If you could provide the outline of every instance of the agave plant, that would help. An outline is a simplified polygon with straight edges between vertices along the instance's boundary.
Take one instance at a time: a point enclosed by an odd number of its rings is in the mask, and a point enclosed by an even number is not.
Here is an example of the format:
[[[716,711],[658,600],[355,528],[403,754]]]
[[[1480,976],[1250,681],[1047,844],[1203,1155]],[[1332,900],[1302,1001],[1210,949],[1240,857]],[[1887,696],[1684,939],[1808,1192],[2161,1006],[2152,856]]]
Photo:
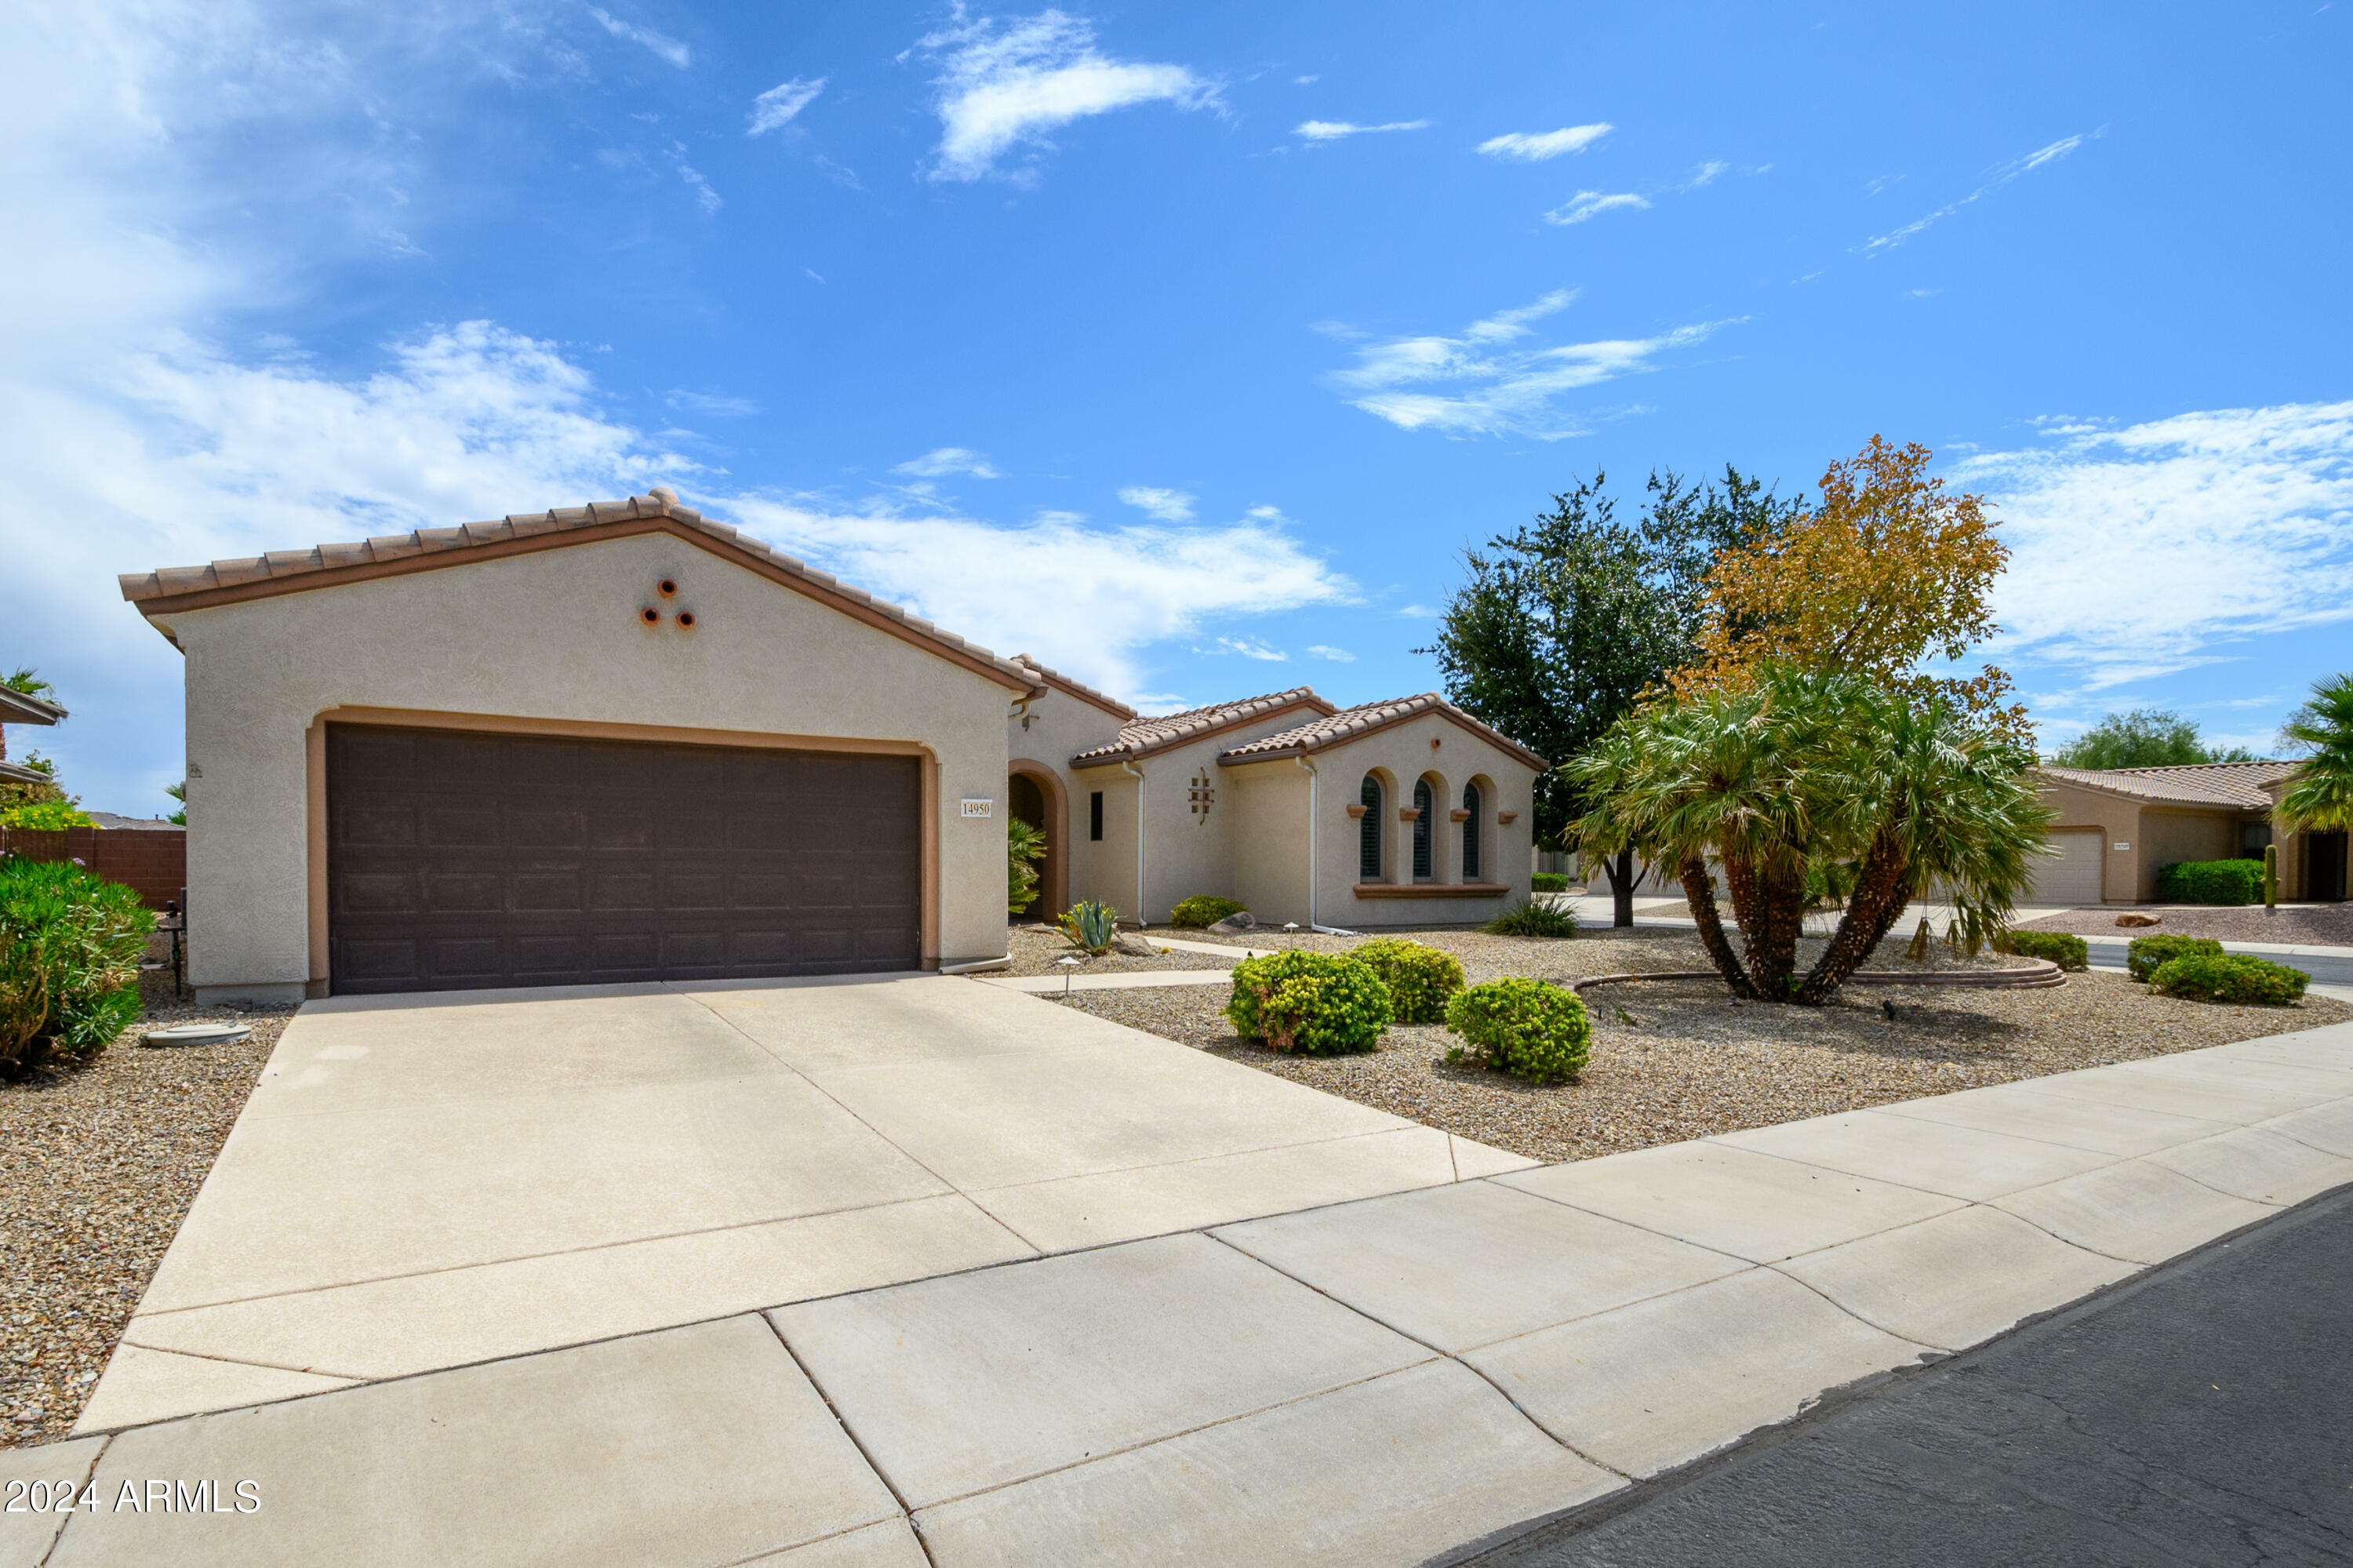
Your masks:
[[[1110,950],[1116,938],[1117,911],[1100,901],[1083,901],[1059,916],[1058,926],[1071,943],[1091,956],[1099,956]]]

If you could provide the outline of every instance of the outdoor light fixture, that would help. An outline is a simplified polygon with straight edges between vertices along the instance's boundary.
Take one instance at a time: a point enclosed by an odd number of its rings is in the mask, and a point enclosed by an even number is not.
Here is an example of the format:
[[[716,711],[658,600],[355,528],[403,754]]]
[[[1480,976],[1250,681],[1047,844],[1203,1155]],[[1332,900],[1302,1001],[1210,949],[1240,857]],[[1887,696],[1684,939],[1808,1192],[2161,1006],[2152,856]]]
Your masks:
[[[1067,997],[1071,992],[1071,983],[1072,971],[1079,966],[1080,960],[1073,956],[1066,956],[1057,960],[1058,967],[1061,968],[1064,975],[1064,989],[1062,994]]]

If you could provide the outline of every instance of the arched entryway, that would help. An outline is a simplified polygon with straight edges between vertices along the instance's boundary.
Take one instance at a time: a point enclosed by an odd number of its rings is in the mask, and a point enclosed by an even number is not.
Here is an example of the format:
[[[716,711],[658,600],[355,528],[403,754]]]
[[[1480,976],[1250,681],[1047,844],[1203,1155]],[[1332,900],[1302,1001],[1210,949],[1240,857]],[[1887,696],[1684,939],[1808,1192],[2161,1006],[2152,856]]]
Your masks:
[[[1050,921],[1070,906],[1068,881],[1068,821],[1065,792],[1058,775],[1042,764],[1017,762],[1009,769],[1008,788],[1008,814],[1040,830],[1046,836],[1047,852],[1039,865],[1039,898],[1019,918]]]

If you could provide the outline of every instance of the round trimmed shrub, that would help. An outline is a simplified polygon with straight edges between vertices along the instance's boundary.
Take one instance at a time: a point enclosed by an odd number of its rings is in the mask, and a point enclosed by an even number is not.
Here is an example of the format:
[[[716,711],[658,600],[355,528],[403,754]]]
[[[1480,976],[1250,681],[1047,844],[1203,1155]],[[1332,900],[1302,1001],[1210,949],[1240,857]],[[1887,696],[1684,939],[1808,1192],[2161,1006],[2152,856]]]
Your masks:
[[[2189,1000],[2211,1002],[2278,1006],[2291,1006],[2302,997],[2310,979],[2306,972],[2250,955],[2227,953],[2222,955],[2189,954],[2170,959],[2156,969],[2149,983],[2152,992]]]
[[[2088,944],[2080,937],[2067,934],[2013,930],[2003,933],[1994,945],[1997,951],[2049,960],[2065,970],[2083,971],[2088,968]]]
[[[1233,969],[1233,991],[1226,1011],[1238,1033],[1278,1051],[1314,1054],[1335,1054],[1371,1050],[1395,1016],[1391,994],[1373,968],[1351,955],[1293,949],[1243,960]]]
[[[1538,893],[1554,892],[1567,892],[1571,885],[1567,874],[1561,873],[1539,873],[1532,874],[1531,883],[1532,890]]]
[[[1212,926],[1234,914],[1246,912],[1246,906],[1239,901],[1214,895],[1193,895],[1176,905],[1171,912],[1169,923],[1173,927],[1201,929]]]
[[[1568,989],[1533,980],[1514,978],[1482,983],[1457,993],[1447,1007],[1446,1024],[1466,1044],[1449,1053],[1450,1062],[1474,1054],[1484,1065],[1537,1084],[1575,1080],[1589,1059],[1591,1023],[1582,1000]]]
[[[2162,965],[2173,959],[2187,956],[2221,957],[2224,950],[2218,940],[2178,935],[2158,935],[2136,938],[2130,943],[2127,953],[2127,968],[2133,979],[2147,983]]]
[[[1448,1000],[1465,986],[1465,975],[1460,961],[1451,953],[1402,938],[1381,938],[1357,944],[1348,955],[1370,966],[1390,991],[1397,1022],[1414,1024],[1443,1022]]]

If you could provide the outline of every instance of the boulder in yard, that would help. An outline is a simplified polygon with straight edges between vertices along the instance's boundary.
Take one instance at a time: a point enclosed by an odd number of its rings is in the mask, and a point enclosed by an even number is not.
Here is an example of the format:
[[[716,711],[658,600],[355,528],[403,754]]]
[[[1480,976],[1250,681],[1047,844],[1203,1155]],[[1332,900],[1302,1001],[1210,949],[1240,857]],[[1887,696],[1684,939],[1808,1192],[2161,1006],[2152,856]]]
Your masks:
[[[2120,927],[2155,927],[2162,924],[2162,916],[2137,913],[2121,914],[2115,918],[2115,925]]]
[[[1247,911],[1239,911],[1209,926],[1208,929],[1212,932],[1229,934],[1245,932],[1254,929],[1259,922]]]

